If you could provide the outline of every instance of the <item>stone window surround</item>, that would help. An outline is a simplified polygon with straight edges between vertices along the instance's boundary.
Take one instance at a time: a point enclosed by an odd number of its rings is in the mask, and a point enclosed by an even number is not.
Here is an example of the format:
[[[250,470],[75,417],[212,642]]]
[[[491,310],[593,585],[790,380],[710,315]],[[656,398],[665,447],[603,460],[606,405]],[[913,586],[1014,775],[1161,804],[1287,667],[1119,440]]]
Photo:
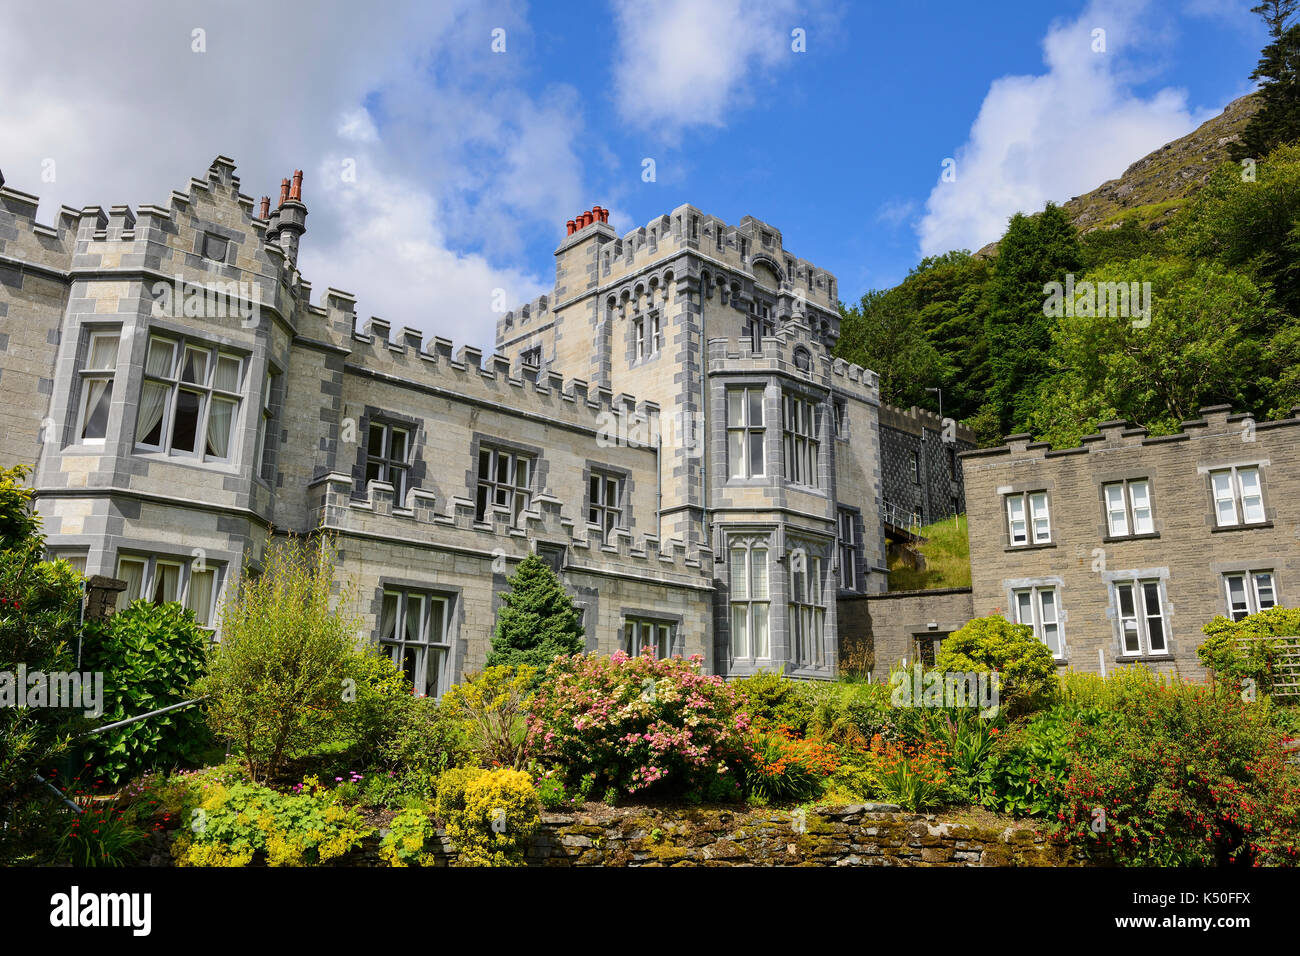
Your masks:
[[[776,663],[775,651],[773,606],[782,606],[778,598],[778,585],[783,598],[785,590],[783,575],[775,573],[778,566],[784,568],[784,537],[779,526],[768,524],[756,525],[739,525],[716,528],[720,541],[719,555],[726,579],[725,588],[718,589],[726,598],[718,604],[723,610],[720,632],[715,638],[725,650],[718,661],[731,674],[748,675]],[[765,547],[767,551],[767,604],[768,608],[767,637],[769,653],[765,659],[753,656],[738,658],[734,656],[734,640],[731,627],[732,621],[731,550],[733,541],[741,542],[747,551],[755,547]]]
[[[76,352],[76,362],[75,393],[69,407],[72,429],[72,446],[100,448],[105,446],[113,430],[113,408],[120,400],[119,389],[121,349],[124,324],[120,321],[99,322],[89,321],[81,323]],[[92,378],[108,378],[113,384],[115,400],[110,401],[109,418],[105,425],[105,437],[97,439],[81,439],[84,423],[86,391],[85,381]],[[97,336],[115,334],[118,338],[117,360],[111,374],[96,374],[99,370],[87,370],[91,343]]]
[[[423,419],[366,405],[357,424],[357,451],[352,471],[354,499],[363,499],[366,495],[366,466],[368,458],[368,446],[369,428],[372,423],[385,424],[407,429],[409,437],[407,485],[408,491],[420,489],[428,471],[422,453],[424,442]],[[394,511],[405,511],[405,502],[394,500]]]
[[[549,463],[545,457],[543,448],[476,431],[472,433],[470,452],[470,466],[466,473],[466,487],[467,501],[476,502],[477,498],[479,453],[484,446],[514,454],[530,456],[533,460],[531,469],[529,494],[531,507],[537,496],[547,489],[546,481],[549,474]],[[489,502],[488,513],[492,512],[496,506]]]
[[[673,629],[671,646],[667,657],[683,656],[685,637],[683,630],[685,618],[683,614],[667,612],[662,609],[651,609],[623,606],[619,610],[621,624],[618,632],[620,647],[624,638],[626,624],[629,619],[633,619],[671,625]]]
[[[1160,538],[1163,522],[1160,510],[1156,504],[1158,485],[1158,471],[1153,465],[1140,465],[1132,467],[1094,473],[1093,480],[1102,519],[1098,527],[1099,536],[1103,543],[1110,543],[1134,540],[1154,540]],[[1109,523],[1105,491],[1107,485],[1125,483],[1125,502],[1131,518],[1131,504],[1127,484],[1137,480],[1147,480],[1152,519],[1153,532],[1138,534],[1131,532],[1127,534],[1112,536],[1109,532]]]
[[[771,377],[744,376],[733,378],[729,376],[721,383],[722,411],[720,424],[723,431],[723,473],[725,477],[721,485],[738,487],[751,486],[775,486],[780,479],[771,466],[774,439],[779,450],[780,439],[773,436],[781,431],[771,427],[772,413],[770,391],[775,390],[778,396],[778,407],[781,389]],[[761,389],[763,393],[764,472],[761,476],[733,477],[730,458],[730,433],[732,428],[729,416],[730,392],[735,389]],[[743,428],[746,435],[751,431],[747,423]],[[748,440],[744,450],[748,456]]]
[[[1003,550],[1006,553],[1055,548],[1058,544],[1055,510],[1052,506],[1055,484],[1053,479],[1035,479],[998,486],[995,492],[999,499],[1001,513]],[[1047,494],[1049,527],[1049,541],[1037,543],[1033,542],[1032,525],[1032,516],[1029,511],[1028,494],[1043,492]],[[1011,543],[1010,522],[1007,505],[1007,499],[1017,495],[1026,495],[1026,526],[1027,542],[1019,545]]]
[[[865,580],[864,533],[865,529],[861,509],[854,506],[837,503],[836,548],[835,568],[836,580],[836,591],[840,593],[861,593]],[[842,586],[842,570],[839,566],[841,555],[841,547],[839,534],[840,522],[843,516],[848,516],[852,526],[854,535],[854,545],[851,553],[854,561],[854,579],[857,586],[851,589]]]
[[[1208,504],[1206,523],[1210,533],[1228,533],[1273,528],[1275,512],[1270,503],[1268,472],[1272,461],[1267,458],[1259,458],[1208,464],[1197,465],[1197,473],[1203,476],[1206,499]],[[1264,521],[1246,524],[1240,515],[1236,524],[1220,526],[1217,522],[1217,513],[1213,488],[1212,473],[1231,469],[1236,470],[1253,467],[1259,470],[1261,503],[1264,513]],[[1238,509],[1240,509],[1240,496],[1233,490]]]
[[[265,398],[265,406],[260,393],[258,400],[258,415],[266,420],[262,443],[255,448],[255,465],[253,478],[266,487],[272,487],[278,463],[278,452],[281,442],[275,434],[282,419],[287,378],[284,369],[269,361],[263,370],[263,388],[269,388],[271,394]],[[271,478],[263,476],[269,467]],[[270,375],[270,382],[265,382]],[[264,416],[269,410],[269,417]]]
[[[1175,610],[1169,598],[1168,586],[1170,575],[1168,567],[1154,567],[1105,571],[1101,572],[1101,579],[1107,591],[1106,617],[1112,627],[1111,649],[1116,662],[1148,661],[1167,661],[1175,659],[1173,621]],[[1153,653],[1146,645],[1140,654],[1124,654],[1115,583],[1138,582],[1152,579],[1158,580],[1163,621],[1165,626],[1165,650]]]
[[[1060,654],[1053,657],[1057,665],[1067,663],[1069,659],[1069,652],[1066,640],[1066,626],[1068,619],[1063,593],[1065,589],[1064,577],[1056,576],[1045,576],[1041,577],[1003,580],[1003,584],[1007,602],[1007,619],[1013,623],[1017,605],[1015,596],[1017,591],[1032,590],[1035,594],[1042,589],[1051,589],[1055,592],[1058,635]]]
[[[117,577],[119,564],[122,557],[143,559],[146,563],[146,578],[142,580],[142,587],[153,582],[157,560],[178,563],[183,567],[183,577],[178,587],[178,602],[188,607],[190,579],[194,561],[202,560],[208,569],[215,571],[211,599],[211,619],[206,629],[216,636],[218,619],[217,610],[230,585],[231,569],[240,567],[243,556],[242,552],[213,551],[205,549],[196,556],[194,548],[161,547],[152,540],[125,538],[118,541],[107,566],[112,576]]]
[[[372,592],[370,607],[375,623],[369,642],[378,647],[378,630],[382,616],[383,597],[385,590],[402,590],[415,591],[446,599],[448,603],[446,624],[447,638],[447,667],[444,679],[448,687],[457,682],[462,674],[468,641],[463,637],[461,625],[464,615],[463,588],[453,585],[412,578],[383,575]]]
[[[615,529],[635,532],[636,524],[632,506],[632,496],[635,489],[635,483],[632,470],[587,458],[584,463],[582,479],[583,483],[582,513],[584,523],[590,524],[587,520],[592,503],[590,499],[590,479],[597,473],[618,479],[621,483],[620,517]]]
[[[823,430],[826,425],[826,409],[823,397],[805,388],[793,388],[784,383],[781,387],[781,418],[780,422],[782,457],[781,480],[788,486],[822,492],[820,472],[824,463],[822,456]],[[813,483],[796,481],[790,478],[791,463],[785,455],[787,435],[792,436],[792,448],[798,438],[804,438],[811,442],[816,452],[816,474],[812,476]],[[787,398],[810,406],[813,417],[812,429],[806,433],[794,431],[785,414]]]
[[[822,453],[827,450],[826,432],[834,430],[833,422],[827,422],[827,404],[828,394],[825,388],[790,377],[782,377],[780,381],[775,383],[778,392],[780,473],[775,479],[783,485],[811,494],[828,495],[828,490],[821,486],[821,471],[827,464]],[[786,426],[784,412],[786,395],[811,403],[814,407],[816,422],[814,438],[818,449],[818,485],[809,485],[795,482],[787,478],[788,465],[784,454]],[[765,421],[767,417],[767,395],[765,389]],[[830,473],[834,476],[834,468],[832,464]]]

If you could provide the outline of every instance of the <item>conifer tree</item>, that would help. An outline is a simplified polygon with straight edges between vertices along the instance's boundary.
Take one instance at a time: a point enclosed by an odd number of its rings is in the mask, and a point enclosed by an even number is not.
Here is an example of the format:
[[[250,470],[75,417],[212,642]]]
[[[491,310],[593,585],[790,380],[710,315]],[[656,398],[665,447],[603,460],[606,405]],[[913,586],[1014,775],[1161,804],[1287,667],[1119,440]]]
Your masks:
[[[530,665],[544,671],[556,656],[580,653],[585,649],[585,633],[580,623],[577,609],[550,567],[536,555],[530,555],[521,562],[508,582],[511,591],[503,595],[503,606],[499,612],[487,665]]]
[[[1300,24],[1287,25],[1300,7],[1300,0],[1268,0],[1252,7],[1252,12],[1259,14],[1267,25],[1272,42],[1262,50],[1259,62],[1250,78],[1263,81],[1258,94],[1262,105],[1245,127],[1240,140],[1231,150],[1232,158],[1237,161],[1247,158],[1259,159],[1279,145],[1300,140]]]

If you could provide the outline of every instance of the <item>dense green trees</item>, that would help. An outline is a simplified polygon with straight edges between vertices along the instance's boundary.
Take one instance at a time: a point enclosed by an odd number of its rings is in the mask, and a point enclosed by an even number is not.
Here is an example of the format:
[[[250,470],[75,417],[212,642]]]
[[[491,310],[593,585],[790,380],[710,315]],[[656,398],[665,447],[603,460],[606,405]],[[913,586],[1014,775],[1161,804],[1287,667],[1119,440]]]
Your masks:
[[[1300,4],[1300,0],[1265,0],[1252,8],[1267,24],[1271,41],[1263,50],[1258,64],[1250,78],[1263,81],[1258,95],[1263,103],[1247,125],[1232,153],[1234,159],[1259,158],[1280,145],[1300,139],[1300,25],[1291,23]]]

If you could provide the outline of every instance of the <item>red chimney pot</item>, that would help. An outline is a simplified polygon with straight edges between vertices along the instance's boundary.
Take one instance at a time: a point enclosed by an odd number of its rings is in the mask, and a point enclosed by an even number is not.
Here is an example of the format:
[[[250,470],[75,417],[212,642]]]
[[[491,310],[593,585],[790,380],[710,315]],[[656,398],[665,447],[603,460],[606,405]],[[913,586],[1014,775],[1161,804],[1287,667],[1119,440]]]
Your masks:
[[[567,230],[567,235],[573,235],[576,231],[576,225],[575,220],[567,220],[566,226]]]
[[[302,195],[302,182],[303,174],[302,170],[295,170],[293,174],[292,184],[289,196],[291,200],[301,201]]]
[[[278,207],[283,205],[289,199],[290,182],[288,178],[282,180],[280,191],[280,197]]]
[[[260,218],[264,220],[269,219],[270,196],[262,196],[260,203]]]

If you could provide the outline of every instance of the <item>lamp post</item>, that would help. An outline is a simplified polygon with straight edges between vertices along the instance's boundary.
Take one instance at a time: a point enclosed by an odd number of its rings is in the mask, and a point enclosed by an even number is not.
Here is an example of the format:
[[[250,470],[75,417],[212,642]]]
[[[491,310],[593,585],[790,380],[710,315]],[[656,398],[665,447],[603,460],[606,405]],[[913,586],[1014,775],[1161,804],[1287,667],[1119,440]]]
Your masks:
[[[942,421],[943,417],[942,389],[938,387],[926,387],[926,393],[937,394],[938,400],[939,416]]]

